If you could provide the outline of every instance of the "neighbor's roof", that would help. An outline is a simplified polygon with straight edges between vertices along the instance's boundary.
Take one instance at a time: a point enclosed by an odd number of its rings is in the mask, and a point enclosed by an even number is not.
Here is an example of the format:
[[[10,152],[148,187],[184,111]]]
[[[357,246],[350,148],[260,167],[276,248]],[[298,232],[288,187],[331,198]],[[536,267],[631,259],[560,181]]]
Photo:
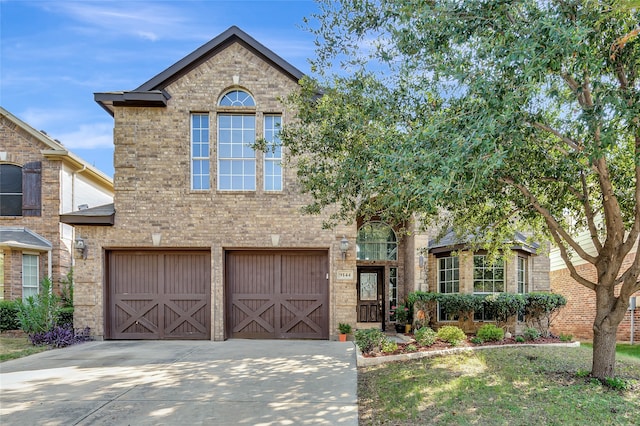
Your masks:
[[[253,38],[236,26],[232,26],[216,37],[132,91],[124,91],[95,93],[94,98],[97,103],[113,116],[114,112],[113,106],[132,106],[165,107],[171,96],[165,89],[172,82],[178,79],[234,42],[238,42],[279,69],[286,75],[297,82],[304,76],[302,72]]]
[[[473,234],[467,237],[458,237],[454,231],[450,229],[446,233],[441,239],[430,241],[428,247],[430,252],[435,253],[449,251],[453,249],[463,249],[468,246],[468,243],[474,238]],[[527,237],[520,232],[516,232],[513,241],[511,241],[513,249],[517,249],[529,252],[535,254],[540,246],[538,243],[531,243],[527,241]]]
[[[41,251],[48,251],[52,250],[52,243],[45,238],[25,227],[0,227],[0,247],[4,247],[22,249]]]
[[[115,212],[114,203],[104,205],[80,210],[60,215],[60,222],[71,225],[93,225],[110,226],[114,225]]]
[[[40,150],[44,157],[51,159],[59,159],[74,169],[79,173],[81,172],[87,174],[90,178],[103,186],[113,192],[113,181],[104,173],[71,152],[57,140],[52,138],[42,131],[38,131],[2,107],[0,105],[0,114],[20,128],[45,145],[48,149]]]

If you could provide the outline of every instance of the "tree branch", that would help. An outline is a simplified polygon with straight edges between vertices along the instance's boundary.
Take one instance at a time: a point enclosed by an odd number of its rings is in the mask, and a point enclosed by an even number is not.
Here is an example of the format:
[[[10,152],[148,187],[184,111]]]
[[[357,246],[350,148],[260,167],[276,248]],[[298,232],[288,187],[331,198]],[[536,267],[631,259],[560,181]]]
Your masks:
[[[596,264],[597,258],[588,254],[562,227],[548,210],[541,205],[536,197],[524,186],[515,182],[514,180],[508,177],[499,178],[499,180],[519,190],[530,202],[534,209],[543,216],[551,232],[555,232],[583,259],[592,264]]]
[[[542,123],[538,122],[535,122],[530,124],[541,130],[551,133],[560,139],[568,145],[572,149],[577,152],[581,152],[584,148],[579,143],[572,139],[562,134],[555,129]]]
[[[598,237],[597,230],[595,223],[594,215],[589,198],[589,194],[586,179],[584,172],[581,171],[580,175],[582,187],[582,199],[589,231],[593,244],[599,254],[602,249],[602,245]]]
[[[554,229],[552,229],[549,223],[545,217],[545,219],[551,231],[551,234],[556,244],[559,249],[561,257],[569,270],[571,277],[577,282],[590,289],[595,291],[596,287],[596,283],[588,280],[581,276],[577,271],[570,258],[567,250],[563,243],[562,239]]]

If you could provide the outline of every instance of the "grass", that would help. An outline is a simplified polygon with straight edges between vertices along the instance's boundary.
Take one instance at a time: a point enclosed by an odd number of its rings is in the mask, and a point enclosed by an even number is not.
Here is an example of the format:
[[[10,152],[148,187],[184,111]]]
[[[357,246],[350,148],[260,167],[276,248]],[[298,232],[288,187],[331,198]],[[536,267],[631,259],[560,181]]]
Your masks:
[[[633,357],[639,359],[640,359],[640,343],[634,343],[634,345],[621,343],[616,343],[616,355],[618,356],[622,355],[623,356]],[[593,346],[592,343],[581,343],[581,345],[592,349]]]
[[[0,362],[19,358],[44,351],[50,349],[46,346],[33,346],[27,337],[0,336]]]
[[[640,360],[627,356],[619,357],[616,364],[616,375],[628,385],[625,391],[613,390],[583,375],[591,366],[591,348],[578,348],[526,347],[520,348],[501,348],[390,364],[359,369],[358,386],[360,424],[391,424],[395,425],[434,424],[530,425],[535,424],[580,425],[584,424],[613,425],[637,424],[640,401]]]

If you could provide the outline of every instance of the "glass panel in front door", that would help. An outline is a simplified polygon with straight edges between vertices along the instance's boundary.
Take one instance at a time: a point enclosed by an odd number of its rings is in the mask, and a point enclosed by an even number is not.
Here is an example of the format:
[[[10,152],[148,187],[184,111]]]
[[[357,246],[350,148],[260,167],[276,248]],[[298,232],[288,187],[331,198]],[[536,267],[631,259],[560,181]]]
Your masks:
[[[360,301],[370,301],[372,300],[377,301],[378,297],[377,296],[377,273],[360,273]]]

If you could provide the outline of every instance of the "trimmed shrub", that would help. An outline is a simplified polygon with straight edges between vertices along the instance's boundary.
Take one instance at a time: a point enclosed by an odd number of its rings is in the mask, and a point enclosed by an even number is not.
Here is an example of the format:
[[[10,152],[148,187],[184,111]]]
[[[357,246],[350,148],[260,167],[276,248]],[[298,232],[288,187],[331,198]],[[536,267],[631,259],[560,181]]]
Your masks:
[[[367,354],[372,353],[381,347],[382,343],[387,339],[384,335],[381,330],[375,329],[366,329],[364,330],[357,330],[354,335],[354,339],[357,346],[359,347],[363,354]]]
[[[418,330],[414,333],[414,337],[419,345],[424,346],[430,346],[434,344],[437,338],[437,333],[430,328],[425,327]]]
[[[482,309],[485,296],[466,294],[440,294],[437,298],[440,307],[445,314],[460,318],[465,321],[472,318],[474,312],[479,311]]]
[[[524,310],[526,303],[525,297],[521,294],[505,293],[488,295],[483,302],[484,312],[494,317],[499,326],[505,326],[508,322],[510,318],[514,317]]]
[[[437,332],[437,336],[439,339],[449,343],[453,346],[457,346],[460,342],[466,340],[466,335],[463,330],[456,326],[442,326]]]
[[[535,340],[540,337],[540,333],[537,329],[533,328],[527,328],[524,332],[523,334],[525,339],[531,341]]]
[[[91,340],[90,331],[89,326],[82,330],[76,331],[75,332],[72,326],[56,326],[46,332],[39,332],[28,335],[30,340],[34,345],[47,345],[56,348],[60,348]]]
[[[381,344],[381,349],[383,353],[391,353],[397,350],[398,348],[398,344],[394,341],[392,341],[386,338],[385,337]]]
[[[515,337],[515,341],[519,343],[521,343],[525,342],[525,338],[523,336],[519,335]]]
[[[561,307],[566,306],[566,300],[561,294],[545,293],[530,293],[525,295],[526,304],[525,307],[525,319],[529,327],[535,327],[539,329],[544,337],[550,336],[550,328],[553,321],[557,315]]]
[[[482,339],[484,341],[500,341],[504,339],[504,330],[492,324],[485,324],[478,329],[476,334],[478,338]]]
[[[476,344],[480,344],[484,343],[483,339],[480,338],[476,336],[470,339],[470,341],[471,343]]]
[[[20,301],[16,301],[2,300],[0,303],[0,331],[13,330],[20,329],[20,322],[18,318],[19,306]]]

